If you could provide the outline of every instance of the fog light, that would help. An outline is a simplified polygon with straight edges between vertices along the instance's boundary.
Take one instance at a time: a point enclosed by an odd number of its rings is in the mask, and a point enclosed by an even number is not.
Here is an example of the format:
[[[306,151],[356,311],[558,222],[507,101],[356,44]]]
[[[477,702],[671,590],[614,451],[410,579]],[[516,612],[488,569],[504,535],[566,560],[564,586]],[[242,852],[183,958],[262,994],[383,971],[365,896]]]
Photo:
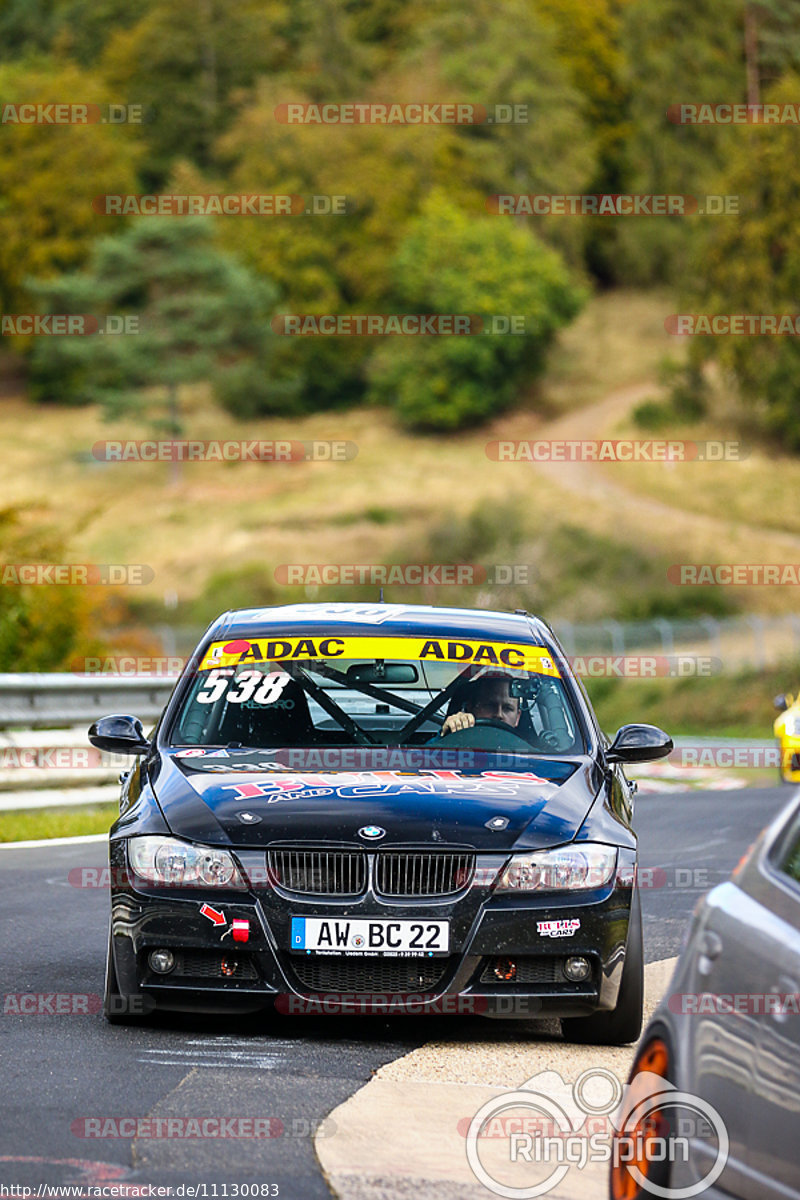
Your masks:
[[[517,971],[516,965],[514,961],[509,959],[498,959],[494,968],[494,974],[500,980],[507,981],[511,981],[515,979]]]
[[[160,974],[166,974],[172,971],[175,965],[175,961],[173,953],[167,949],[159,949],[151,952],[149,956],[149,965],[154,972]]]
[[[568,980],[575,982],[580,982],[585,980],[589,977],[591,970],[590,963],[586,958],[578,956],[574,956],[567,959],[563,966],[563,971]]]

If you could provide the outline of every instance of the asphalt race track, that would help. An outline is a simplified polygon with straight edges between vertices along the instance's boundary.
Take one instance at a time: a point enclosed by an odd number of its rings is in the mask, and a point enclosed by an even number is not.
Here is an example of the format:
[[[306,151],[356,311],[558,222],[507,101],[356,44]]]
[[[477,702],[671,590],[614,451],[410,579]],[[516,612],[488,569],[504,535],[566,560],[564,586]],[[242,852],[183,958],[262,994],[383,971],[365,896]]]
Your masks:
[[[262,1017],[235,1020],[165,1016],[148,1029],[107,1026],[99,1012],[107,931],[107,892],[98,888],[74,888],[67,877],[73,867],[103,867],[106,857],[103,843],[0,851],[0,940],[4,1002],[0,1035],[3,1099],[0,1127],[0,1183],[7,1185],[144,1183],[164,1186],[207,1185],[195,1195],[225,1197],[222,1185],[268,1185],[284,1200],[310,1200],[331,1195],[314,1156],[313,1134],[325,1115],[364,1084],[376,1068],[432,1038],[462,1041],[486,1037],[487,1023],[463,1019]],[[641,796],[636,803],[636,824],[640,837],[645,945],[648,962],[678,954],[685,925],[700,894],[728,875],[760,830],[792,795],[790,788]],[[78,1135],[84,1117],[168,1117],[273,1118],[276,1136],[268,1138],[87,1138]],[[13,1011],[15,995],[30,994],[87,996],[89,1012],[23,1014]],[[499,1022],[492,1027],[503,1040],[515,1037],[513,1026]]]

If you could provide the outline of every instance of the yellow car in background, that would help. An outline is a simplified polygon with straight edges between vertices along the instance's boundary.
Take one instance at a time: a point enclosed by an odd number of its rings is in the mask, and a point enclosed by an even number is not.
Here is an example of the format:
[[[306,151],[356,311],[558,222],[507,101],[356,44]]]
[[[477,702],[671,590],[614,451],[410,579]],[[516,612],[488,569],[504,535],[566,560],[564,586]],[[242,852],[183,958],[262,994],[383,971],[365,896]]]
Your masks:
[[[780,758],[779,769],[781,780],[788,783],[800,783],[800,693],[794,698],[791,693],[777,696],[774,701],[775,707],[781,710],[780,715],[775,719],[773,728],[780,750]]]

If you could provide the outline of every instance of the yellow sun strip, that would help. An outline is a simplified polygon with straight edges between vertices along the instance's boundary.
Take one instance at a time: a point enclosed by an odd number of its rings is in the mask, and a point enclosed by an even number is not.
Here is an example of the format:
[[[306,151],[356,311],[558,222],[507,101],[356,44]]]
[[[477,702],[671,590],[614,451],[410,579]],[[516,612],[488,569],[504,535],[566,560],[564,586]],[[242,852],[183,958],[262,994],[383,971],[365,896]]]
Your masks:
[[[321,659],[370,660],[374,659],[448,663],[518,669],[553,677],[561,677],[548,649],[521,643],[409,637],[332,637],[315,635],[302,637],[231,639],[212,643],[200,664],[199,670],[236,666],[242,664]]]

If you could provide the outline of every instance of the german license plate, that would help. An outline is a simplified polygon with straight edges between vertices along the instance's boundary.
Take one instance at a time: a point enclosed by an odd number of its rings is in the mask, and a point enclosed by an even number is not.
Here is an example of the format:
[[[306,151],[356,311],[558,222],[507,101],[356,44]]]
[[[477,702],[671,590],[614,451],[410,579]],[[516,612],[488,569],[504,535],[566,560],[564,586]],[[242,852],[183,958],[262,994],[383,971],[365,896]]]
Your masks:
[[[372,955],[406,957],[441,955],[449,952],[449,922],[443,921],[291,917],[290,949],[295,952],[334,953],[350,955]]]

